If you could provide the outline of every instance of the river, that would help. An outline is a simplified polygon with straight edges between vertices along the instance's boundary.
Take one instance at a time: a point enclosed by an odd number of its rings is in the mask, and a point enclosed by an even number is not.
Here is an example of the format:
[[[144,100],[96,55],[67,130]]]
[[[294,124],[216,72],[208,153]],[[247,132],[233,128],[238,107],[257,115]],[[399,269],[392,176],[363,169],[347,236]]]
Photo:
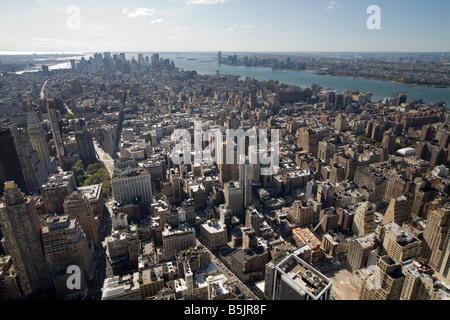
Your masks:
[[[231,74],[236,75],[243,79],[247,77],[254,78],[261,80],[277,80],[282,83],[298,86],[302,88],[310,87],[314,83],[319,83],[324,90],[331,89],[340,92],[347,90],[358,90],[362,92],[368,91],[372,92],[372,101],[382,100],[386,97],[392,97],[404,92],[408,95],[408,102],[420,98],[430,104],[440,101],[444,101],[448,104],[450,100],[450,88],[440,88],[410,85],[401,84],[387,81],[365,79],[350,77],[320,75],[307,71],[272,70],[271,68],[222,65],[217,64],[217,53],[160,53],[160,58],[169,59],[174,61],[176,67],[186,70],[194,70],[198,73],[204,75],[212,75],[219,71],[219,74]],[[137,60],[137,54],[127,54],[127,58],[135,57]],[[144,53],[144,56],[149,55],[150,57],[152,53]]]

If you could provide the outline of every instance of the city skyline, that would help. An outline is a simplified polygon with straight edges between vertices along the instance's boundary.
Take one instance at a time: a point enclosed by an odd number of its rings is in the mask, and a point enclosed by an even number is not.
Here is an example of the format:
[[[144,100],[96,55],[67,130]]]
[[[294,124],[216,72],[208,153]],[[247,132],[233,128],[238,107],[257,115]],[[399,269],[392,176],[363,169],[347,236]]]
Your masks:
[[[444,52],[450,50],[448,33],[450,23],[445,15],[450,9],[449,2],[398,1],[394,3],[384,0],[373,1],[329,0],[312,1],[194,0],[137,1],[95,1],[73,1],[27,0],[19,5],[1,0],[3,11],[0,15],[0,25],[3,30],[11,30],[10,34],[4,34],[0,43],[0,51],[33,52],[88,52],[101,51],[150,52],[211,52],[220,50],[230,52]],[[371,14],[366,11],[371,4],[380,7],[380,29],[369,29],[367,24]]]

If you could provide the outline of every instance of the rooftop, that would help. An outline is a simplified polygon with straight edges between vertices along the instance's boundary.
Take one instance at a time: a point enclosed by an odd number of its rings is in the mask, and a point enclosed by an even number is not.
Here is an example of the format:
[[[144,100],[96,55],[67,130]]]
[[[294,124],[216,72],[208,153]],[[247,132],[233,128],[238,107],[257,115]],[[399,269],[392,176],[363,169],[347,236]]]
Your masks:
[[[318,299],[327,289],[331,287],[332,282],[317,270],[295,255],[291,254],[289,256],[276,266],[277,271],[280,272],[287,277],[292,285],[297,288],[316,299]]]

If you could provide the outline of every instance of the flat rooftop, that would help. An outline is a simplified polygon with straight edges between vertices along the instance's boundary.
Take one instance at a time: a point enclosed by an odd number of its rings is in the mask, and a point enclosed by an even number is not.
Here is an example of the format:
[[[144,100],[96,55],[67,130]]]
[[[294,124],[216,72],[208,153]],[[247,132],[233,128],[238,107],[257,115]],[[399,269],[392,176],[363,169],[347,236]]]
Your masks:
[[[280,272],[289,279],[294,288],[296,287],[302,291],[316,299],[320,297],[326,290],[330,288],[332,283],[331,280],[326,277],[314,268],[292,253],[290,256],[289,256],[276,266],[277,271]]]

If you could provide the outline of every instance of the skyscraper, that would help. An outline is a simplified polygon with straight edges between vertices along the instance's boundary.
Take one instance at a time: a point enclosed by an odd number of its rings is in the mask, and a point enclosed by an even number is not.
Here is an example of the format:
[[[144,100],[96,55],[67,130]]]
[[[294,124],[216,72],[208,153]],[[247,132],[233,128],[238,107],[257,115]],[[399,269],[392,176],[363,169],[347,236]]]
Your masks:
[[[21,190],[27,191],[25,181],[20,163],[15,146],[13,137],[10,128],[1,128],[0,131],[0,184],[2,185],[8,181],[14,181],[18,185]]]
[[[362,284],[360,293],[359,300],[399,300],[405,276],[401,273],[401,265],[390,258],[389,256],[385,255],[380,258],[372,274],[367,277]]]
[[[58,123],[58,118],[54,101],[48,99],[47,103],[48,113],[49,119],[54,141],[55,143],[56,153],[58,158],[60,162],[62,161],[65,155],[63,143]]]
[[[87,130],[87,128],[84,128],[82,132],[76,132],[75,134],[75,138],[77,146],[79,157],[80,159],[85,160],[96,160],[96,153],[94,145],[92,133]]]
[[[57,214],[63,213],[64,209],[63,205],[65,197],[71,194],[77,188],[75,178],[73,172],[60,172],[62,173],[54,174],[49,176],[46,184],[41,187],[41,192],[47,215],[48,214],[59,213]]]
[[[266,294],[270,300],[329,300],[331,295],[332,282],[317,270],[301,259],[293,253],[272,268],[266,268],[266,282],[271,281],[265,285],[272,290],[266,290]]]
[[[64,214],[68,215],[69,219],[76,219],[79,224],[86,235],[87,239],[91,241],[96,245],[98,238],[98,220],[95,216],[92,208],[87,198],[81,192],[75,191],[70,195],[65,198],[63,206],[64,208]]]
[[[40,159],[37,151],[33,149],[31,142],[26,140],[21,140],[17,142],[16,147],[17,152],[24,177],[27,189],[30,193],[38,191],[43,184],[47,182],[48,173],[47,169],[44,164]]]
[[[28,134],[34,150],[38,151],[39,158],[45,166],[48,174],[52,174],[55,169],[53,164],[51,161],[43,129],[42,124],[37,117],[36,113],[29,109],[27,122],[28,128]]]
[[[115,200],[122,204],[132,203],[137,200],[141,201],[141,205],[146,212],[149,208],[153,200],[151,176],[145,169],[131,169],[129,170],[123,171],[113,175],[111,182],[112,186],[112,193]]]
[[[427,221],[423,236],[423,243],[422,256],[429,261],[428,262],[431,267],[436,268],[442,255],[442,252],[447,248],[444,248],[444,243],[449,229],[450,215],[450,202],[444,205],[428,212]]]
[[[356,212],[354,218],[352,227],[352,231],[355,236],[362,236],[374,232],[375,228],[375,221],[374,217],[375,211],[375,206],[369,202],[363,202],[356,208]]]
[[[24,294],[28,295],[39,290],[45,290],[50,288],[50,281],[48,276],[40,234],[41,229],[41,225],[34,200],[25,196],[13,181],[9,181],[4,184],[4,197],[2,202],[0,202],[0,222],[5,240],[5,250],[12,258],[19,277]]]
[[[233,216],[240,215],[243,213],[243,200],[244,196],[243,193],[243,189],[239,182],[228,182],[224,184],[224,195],[226,204],[227,204],[230,211]]]
[[[53,215],[47,219],[42,230],[42,238],[45,257],[57,296],[60,298],[64,298],[75,291],[69,289],[66,284],[68,278],[71,274],[67,272],[68,267],[73,265],[79,267],[81,271],[81,285],[80,289],[84,290],[86,285],[85,281],[88,279],[92,264],[92,253],[89,248],[86,236],[80,227],[76,219],[71,219],[66,215],[61,216]]]

